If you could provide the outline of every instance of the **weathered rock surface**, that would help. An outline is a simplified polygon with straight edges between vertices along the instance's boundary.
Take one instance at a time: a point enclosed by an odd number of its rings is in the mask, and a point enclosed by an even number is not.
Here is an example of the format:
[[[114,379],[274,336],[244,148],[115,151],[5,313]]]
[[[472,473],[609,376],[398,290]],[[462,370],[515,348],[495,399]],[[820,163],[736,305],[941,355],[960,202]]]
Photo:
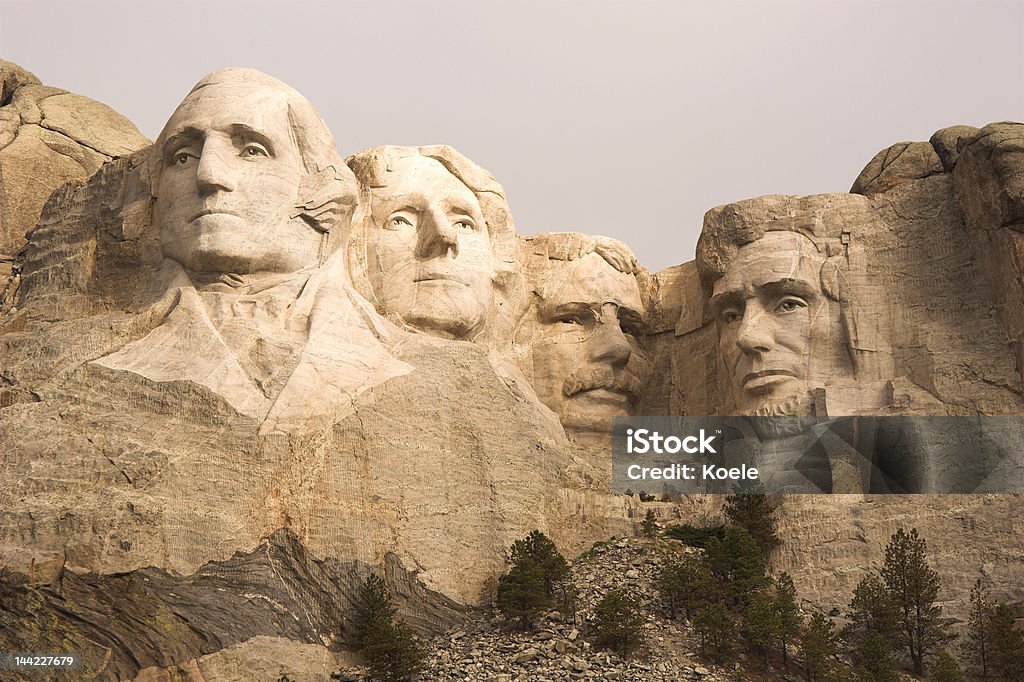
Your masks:
[[[0,61],[0,208],[0,280],[6,280],[5,268],[10,269],[14,254],[25,245],[25,233],[35,225],[45,202],[52,192],[67,181],[85,179],[108,160],[128,155],[150,144],[131,122],[105,105],[77,94],[42,85],[35,76],[10,62]]]
[[[758,197],[709,211],[698,259],[651,275],[615,240],[563,232],[485,252],[478,218],[514,235],[503,193],[494,179],[449,148],[433,148],[417,190],[463,201],[453,214],[385,249],[383,230],[406,227],[373,214],[374,187],[358,186],[311,105],[283,84],[245,69],[216,73],[179,106],[175,126],[216,100],[226,107],[269,88],[265,121],[284,140],[303,140],[295,158],[248,138],[203,131],[218,143],[243,145],[215,159],[255,187],[271,178],[285,210],[265,204],[274,192],[252,192],[241,223],[306,238],[308,249],[258,233],[267,272],[237,272],[251,260],[220,252],[193,269],[189,224],[219,212],[204,202],[235,185],[195,171],[206,151],[194,140],[180,144],[173,128],[152,148],[122,118],[90,100],[42,86],[23,70],[3,64],[0,113],[0,253],[10,253],[0,305],[0,560],[3,567],[0,650],[40,650],[73,642],[103,679],[321,679],[351,661],[344,648],[354,585],[370,570],[385,573],[405,619],[425,635],[464,625],[472,607],[488,604],[512,541],[539,527],[570,555],[633,527],[641,511],[637,499],[607,494],[607,444],[589,412],[567,408],[576,388],[602,391],[600,416],[745,413],[765,406],[743,401],[740,344],[722,329],[722,297],[753,268],[801,273],[819,316],[796,329],[802,345],[775,408],[817,414],[1024,415],[1020,370],[1024,363],[1024,280],[1019,245],[1024,208],[1024,125],[944,128],[928,142],[901,143],[875,156],[848,194]],[[793,574],[802,597],[821,607],[843,607],[896,526],[917,526],[927,539],[945,587],[947,613],[962,617],[970,583],[984,576],[1000,600],[1024,601],[1024,534],[1013,495],[880,497],[788,496],[773,566]],[[511,641],[482,626],[436,644],[431,679],[717,679],[682,657],[636,667],[586,650],[565,623],[551,622],[547,636]],[[648,583],[656,561],[629,543],[601,551],[603,567],[580,571],[584,610],[609,586]],[[475,242],[480,263],[506,271],[459,286],[495,285],[486,297],[444,295]],[[671,510],[696,524],[715,515],[718,499],[686,498]],[[693,641],[651,615],[652,632],[684,655]],[[413,315],[419,293],[440,290],[427,313],[444,313],[446,324]],[[433,244],[444,271],[417,271],[420,242]],[[392,300],[380,288],[389,272],[405,278]],[[261,173],[251,164],[284,157],[292,165]],[[431,202],[410,219],[440,210]],[[403,256],[387,268],[382,253]]]

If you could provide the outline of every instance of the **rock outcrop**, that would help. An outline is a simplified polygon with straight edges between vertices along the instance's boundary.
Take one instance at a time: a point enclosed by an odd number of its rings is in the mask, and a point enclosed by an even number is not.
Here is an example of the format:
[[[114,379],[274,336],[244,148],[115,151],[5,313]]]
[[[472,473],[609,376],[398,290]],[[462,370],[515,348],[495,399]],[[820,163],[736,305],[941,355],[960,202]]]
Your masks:
[[[150,144],[131,122],[105,105],[83,96],[42,84],[34,75],[12,63],[0,60],[0,269],[0,280],[7,278],[16,253],[25,245],[25,233],[36,225],[45,202],[52,193],[66,181],[86,178],[112,159],[126,156]]]
[[[99,679],[264,679],[280,660],[314,679],[349,663],[349,615],[355,587],[372,570],[385,575],[405,619],[424,635],[445,632],[490,602],[510,544],[537,527],[573,555],[601,538],[630,532],[641,507],[637,498],[609,494],[609,418],[622,415],[1023,415],[1024,304],[1019,239],[1024,206],[1024,125],[1007,123],[942,129],[927,142],[900,143],[873,158],[847,194],[758,197],[709,210],[696,259],[654,274],[643,271],[624,243],[572,232],[517,239],[503,188],[489,174],[449,147],[379,147],[344,159],[312,105],[287,85],[248,69],[212,73],[185,97],[154,146],[103,105],[39,85],[29,73],[4,64],[0,126],[0,253],[9,265],[0,310],[0,486],[0,650],[41,650],[73,643]],[[821,608],[842,607],[896,526],[917,526],[933,550],[950,615],[963,616],[969,584],[983,576],[997,599],[1024,602],[1024,549],[1018,495],[882,496],[787,496],[773,566],[794,575],[800,595]],[[710,496],[684,499],[671,509],[694,524],[714,517],[719,500]],[[551,658],[547,646],[532,668],[552,674],[592,663],[586,656]],[[682,661],[676,668],[612,671],[640,679],[701,678]],[[772,307],[752,297],[781,273],[788,289]]]

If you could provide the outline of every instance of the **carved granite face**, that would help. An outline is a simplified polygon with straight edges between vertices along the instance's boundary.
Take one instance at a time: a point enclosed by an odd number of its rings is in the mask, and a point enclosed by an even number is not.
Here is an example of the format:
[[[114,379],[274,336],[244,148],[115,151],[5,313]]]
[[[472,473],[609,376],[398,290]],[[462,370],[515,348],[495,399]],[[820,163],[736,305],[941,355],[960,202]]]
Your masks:
[[[820,271],[825,259],[809,239],[796,232],[767,232],[764,237],[740,248],[723,276],[714,283],[711,306],[718,323],[720,352],[738,409],[742,414],[751,414],[766,406],[783,404],[806,395],[809,390],[827,380],[827,361],[829,346],[835,342],[829,303],[820,283]]]
[[[421,156],[409,156],[395,161],[389,169],[387,186],[373,190],[372,207],[373,228],[368,238],[369,279],[375,296],[384,309],[399,316],[410,325],[436,335],[454,338],[471,338],[483,327],[490,309],[494,274],[488,230],[477,198],[470,189],[436,160]]]
[[[540,304],[532,340],[534,386],[540,400],[557,414],[567,431],[578,435],[611,433],[611,417],[631,415],[649,375],[650,364],[638,341],[643,321],[643,306],[636,278],[631,274],[618,271],[595,252],[576,260],[558,262],[545,289],[546,297]]]
[[[160,230],[163,254],[195,272],[224,273],[292,272],[317,264],[320,235],[301,220],[288,218],[294,212],[305,171],[289,120],[286,93],[263,83],[238,82],[209,85],[190,94],[175,111],[161,135],[161,168],[156,191],[155,220]]]

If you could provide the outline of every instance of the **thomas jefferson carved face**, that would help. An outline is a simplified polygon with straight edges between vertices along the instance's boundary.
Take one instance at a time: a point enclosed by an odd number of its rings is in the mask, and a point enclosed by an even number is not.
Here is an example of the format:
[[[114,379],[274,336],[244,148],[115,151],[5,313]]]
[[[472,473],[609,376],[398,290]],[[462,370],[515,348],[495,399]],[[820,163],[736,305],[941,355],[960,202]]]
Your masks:
[[[723,276],[714,282],[711,306],[718,323],[720,351],[738,410],[744,414],[773,413],[772,407],[802,399],[813,387],[823,385],[829,378],[830,352],[839,343],[837,326],[833,321],[829,301],[822,288],[820,274],[825,259],[809,239],[797,232],[771,232],[739,249]]]
[[[534,386],[540,400],[557,414],[566,430],[578,435],[610,433],[612,416],[632,415],[651,366],[639,343],[643,306],[635,275],[618,271],[596,252],[572,261],[556,261],[538,308],[535,328],[531,328]]]
[[[288,116],[288,95],[269,84],[238,81],[211,84],[194,91],[178,106],[160,137],[161,170],[156,191],[155,218],[159,227],[163,254],[195,272],[222,273],[292,272],[317,264],[321,235],[300,219],[292,219],[305,171]]]
[[[455,338],[471,338],[483,327],[490,309],[494,273],[487,225],[475,194],[437,160],[423,156],[408,156],[396,160],[388,169],[386,186],[373,189],[372,197],[373,228],[367,240],[368,274],[374,294],[382,307],[411,325],[437,335]]]

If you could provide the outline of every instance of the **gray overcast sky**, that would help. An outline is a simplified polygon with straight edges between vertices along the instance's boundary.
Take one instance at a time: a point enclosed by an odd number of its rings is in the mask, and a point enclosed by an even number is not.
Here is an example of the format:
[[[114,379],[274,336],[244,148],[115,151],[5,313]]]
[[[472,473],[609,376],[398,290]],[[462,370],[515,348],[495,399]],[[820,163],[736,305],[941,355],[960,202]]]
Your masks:
[[[377,144],[450,144],[491,171],[506,188],[519,233],[575,229],[615,237],[630,243],[644,266],[654,270],[691,259],[704,212],[715,205],[762,194],[846,191],[867,161],[882,148],[901,140],[925,140],[941,126],[1024,119],[1024,3],[1018,1],[788,2],[518,1],[228,2],[8,2],[0,2],[0,56],[33,71],[45,83],[98,99],[127,116],[152,139],[183,96],[205,74],[223,66],[252,66],[284,80],[308,97],[326,117],[343,156]]]

